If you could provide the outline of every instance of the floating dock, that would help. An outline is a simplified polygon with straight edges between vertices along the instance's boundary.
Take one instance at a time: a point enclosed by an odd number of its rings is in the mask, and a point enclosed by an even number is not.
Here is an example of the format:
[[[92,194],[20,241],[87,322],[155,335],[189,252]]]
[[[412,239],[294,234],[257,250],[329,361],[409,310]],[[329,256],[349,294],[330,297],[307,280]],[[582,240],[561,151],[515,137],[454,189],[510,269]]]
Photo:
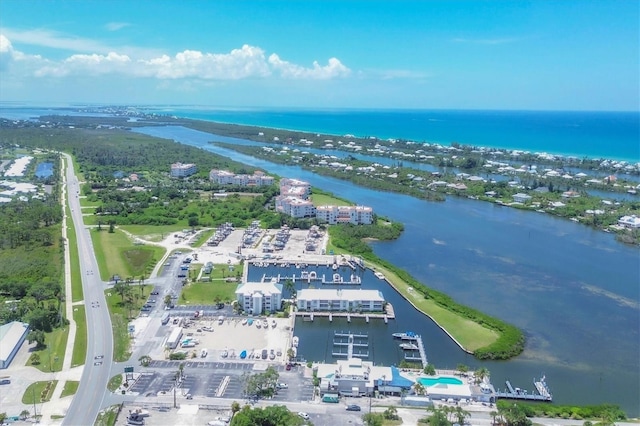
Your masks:
[[[395,314],[393,308],[390,303],[386,303],[386,308],[384,313],[377,313],[365,312],[361,313],[353,312],[341,312],[319,311],[310,312],[304,311],[296,311],[295,314],[298,317],[302,317],[304,321],[312,321],[316,317],[328,317],[331,322],[337,317],[347,318],[349,322],[352,318],[362,318],[371,320],[372,319],[383,319],[387,324],[389,319],[395,319]]]
[[[404,334],[403,332],[404,336],[400,337],[402,340],[415,342],[416,349],[403,349],[404,355],[404,359],[408,361],[420,361],[423,367],[426,367],[428,363],[426,353],[423,342],[421,336],[416,334],[410,333]],[[394,337],[398,338],[397,333],[394,333]]]
[[[359,358],[367,358],[369,355],[369,338],[367,334],[344,332],[338,332],[334,332],[333,343],[332,356],[337,357],[346,357],[349,359],[355,356]]]
[[[516,387],[514,388],[508,380],[506,382],[507,391],[498,391],[494,394],[496,398],[533,401],[552,402],[553,397],[545,380],[545,375],[541,378],[533,381],[536,391],[529,393],[527,390]]]

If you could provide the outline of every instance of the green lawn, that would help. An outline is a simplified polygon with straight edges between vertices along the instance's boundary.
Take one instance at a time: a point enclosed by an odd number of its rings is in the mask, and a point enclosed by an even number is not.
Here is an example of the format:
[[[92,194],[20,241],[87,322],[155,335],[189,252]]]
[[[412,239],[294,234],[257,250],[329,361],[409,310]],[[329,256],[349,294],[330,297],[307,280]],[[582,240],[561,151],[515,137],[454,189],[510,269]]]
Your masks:
[[[96,256],[100,270],[100,275],[103,280],[109,280],[115,274],[120,275],[123,279],[129,277],[137,278],[142,275],[148,276],[157,262],[164,254],[166,250],[161,247],[146,245],[136,245],[127,237],[125,233],[117,229],[113,233],[109,233],[106,226],[103,231],[92,230],[91,233]]]
[[[336,197],[326,193],[312,193],[311,198],[314,206],[330,205],[343,206],[348,206],[353,205],[353,203]]]
[[[85,306],[73,306],[73,317],[76,323],[76,333],[73,350],[71,365],[73,367],[84,364],[86,358],[87,334],[85,310]]]
[[[45,381],[35,382],[28,386],[23,395],[22,400],[23,404],[33,405],[35,403],[41,403],[49,401],[54,390],[58,382],[56,379],[52,381]]]
[[[452,312],[436,304],[432,300],[428,300],[420,293],[412,289],[394,273],[376,264],[366,262],[367,266],[383,273],[385,276],[398,291],[421,311],[431,317],[467,350],[472,351],[482,347],[487,346],[497,340],[500,334],[492,330]]]
[[[111,426],[115,425],[118,413],[120,408],[120,404],[116,404],[100,412],[93,426]]]
[[[72,396],[70,395],[75,395],[79,386],[79,381],[66,381],[64,385],[64,387],[61,394],[61,397]]]
[[[46,347],[37,351],[34,351],[34,355],[36,352],[40,358],[40,362],[35,366],[32,362],[33,353],[25,365],[31,365],[44,372],[57,371],[61,371],[65,352],[68,335],[68,326],[61,329],[59,328],[51,332],[46,334],[45,343]]]
[[[89,201],[88,197],[80,196],[79,199],[81,207],[84,211],[86,213],[94,213],[88,209],[84,209],[86,207],[90,207],[94,208],[99,206],[102,205],[102,201]]]
[[[235,300],[235,291],[237,287],[237,283],[229,283],[222,281],[212,281],[214,282],[200,283],[191,283],[184,287],[181,296],[180,303],[197,304],[213,304],[217,297],[222,301],[228,301]]]
[[[122,297],[111,289],[105,291],[107,304],[109,307],[112,322],[114,342],[114,361],[119,362],[125,361],[131,356],[130,347],[130,340],[128,332],[128,325],[129,321],[139,314],[139,310],[145,302],[153,286],[149,285],[132,286],[131,297],[133,302],[130,308],[125,306],[122,301]],[[142,286],[142,292],[139,290]]]

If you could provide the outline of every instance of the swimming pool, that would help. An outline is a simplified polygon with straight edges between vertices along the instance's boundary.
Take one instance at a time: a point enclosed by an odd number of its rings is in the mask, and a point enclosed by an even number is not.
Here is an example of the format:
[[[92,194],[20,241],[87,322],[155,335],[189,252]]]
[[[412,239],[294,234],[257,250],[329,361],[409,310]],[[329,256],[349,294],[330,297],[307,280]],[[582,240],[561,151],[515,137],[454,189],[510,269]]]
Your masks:
[[[461,385],[464,383],[459,379],[454,377],[443,376],[437,377],[429,378],[423,377],[416,379],[419,383],[426,387],[428,387],[440,384],[455,385]]]

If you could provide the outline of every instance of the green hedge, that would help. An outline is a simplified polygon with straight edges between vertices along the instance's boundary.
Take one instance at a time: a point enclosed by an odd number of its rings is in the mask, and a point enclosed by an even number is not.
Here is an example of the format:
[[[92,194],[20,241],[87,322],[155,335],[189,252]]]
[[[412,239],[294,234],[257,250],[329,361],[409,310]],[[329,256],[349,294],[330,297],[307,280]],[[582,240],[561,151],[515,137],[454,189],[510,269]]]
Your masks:
[[[590,405],[582,406],[560,405],[546,403],[524,402],[516,402],[517,406],[525,413],[527,417],[548,417],[567,418],[579,420],[586,419],[593,419],[611,421],[626,420],[626,414],[617,405],[609,404]],[[498,400],[497,404],[498,410],[509,408],[514,405],[514,401]]]

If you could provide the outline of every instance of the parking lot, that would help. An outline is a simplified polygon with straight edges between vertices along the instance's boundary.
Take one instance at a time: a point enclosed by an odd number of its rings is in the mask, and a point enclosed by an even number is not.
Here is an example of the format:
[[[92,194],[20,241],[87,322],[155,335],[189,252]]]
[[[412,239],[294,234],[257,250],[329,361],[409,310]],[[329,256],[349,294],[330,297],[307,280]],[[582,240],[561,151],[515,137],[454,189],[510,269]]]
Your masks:
[[[244,391],[244,384],[245,376],[262,371],[262,368],[256,368],[255,364],[235,362],[184,362],[183,379],[176,389],[176,393],[183,400],[188,394],[195,398],[231,398],[241,400],[245,398]],[[154,371],[143,372],[130,387],[128,392],[145,397],[172,395],[180,362],[176,361],[152,361],[148,367]],[[288,372],[282,365],[274,366],[279,374],[279,382],[288,384],[286,388],[279,390],[272,400],[277,402],[292,401],[303,402],[313,400],[313,388],[311,379],[303,377],[302,372],[305,367],[295,366]]]

